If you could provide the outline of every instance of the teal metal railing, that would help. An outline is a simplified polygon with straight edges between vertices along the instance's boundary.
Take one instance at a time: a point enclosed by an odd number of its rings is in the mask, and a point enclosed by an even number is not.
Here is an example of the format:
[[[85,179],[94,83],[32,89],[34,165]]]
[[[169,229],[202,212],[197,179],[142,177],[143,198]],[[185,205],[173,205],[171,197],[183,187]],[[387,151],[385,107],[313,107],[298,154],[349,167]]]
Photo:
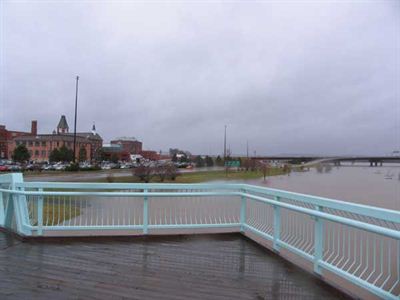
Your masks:
[[[391,210],[244,184],[124,184],[24,182],[21,174],[0,175],[0,226],[24,236],[51,236],[143,234],[172,234],[194,232],[240,232],[270,247],[276,252],[295,260],[301,260],[309,264],[314,272],[328,280],[335,281],[335,275],[384,299],[399,299],[400,291],[400,212]]]

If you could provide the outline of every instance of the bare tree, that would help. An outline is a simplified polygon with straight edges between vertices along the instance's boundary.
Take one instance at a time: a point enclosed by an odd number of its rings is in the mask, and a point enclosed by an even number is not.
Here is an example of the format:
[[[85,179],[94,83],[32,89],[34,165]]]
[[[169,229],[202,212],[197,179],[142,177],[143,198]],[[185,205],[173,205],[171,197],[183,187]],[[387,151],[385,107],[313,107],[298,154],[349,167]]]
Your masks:
[[[134,168],[132,172],[134,176],[138,178],[146,183],[150,182],[154,174],[154,168],[151,166],[147,166],[141,165],[136,168]]]
[[[179,173],[175,165],[171,163],[172,164],[169,164],[165,165],[166,172],[166,176],[171,180],[174,181],[179,174]]]
[[[291,172],[291,165],[289,164],[284,164],[283,169],[284,173],[287,173],[288,175],[289,176]]]
[[[263,161],[259,161],[258,164],[258,169],[262,172],[264,180],[265,181],[267,176],[269,173],[270,166],[268,162]]]
[[[106,177],[107,182],[109,183],[113,183],[115,181],[115,177],[114,177],[113,173],[108,173]]]
[[[154,167],[154,175],[155,175],[159,177],[161,182],[163,182],[165,179],[167,175],[167,167],[164,163],[164,165],[159,164]]]

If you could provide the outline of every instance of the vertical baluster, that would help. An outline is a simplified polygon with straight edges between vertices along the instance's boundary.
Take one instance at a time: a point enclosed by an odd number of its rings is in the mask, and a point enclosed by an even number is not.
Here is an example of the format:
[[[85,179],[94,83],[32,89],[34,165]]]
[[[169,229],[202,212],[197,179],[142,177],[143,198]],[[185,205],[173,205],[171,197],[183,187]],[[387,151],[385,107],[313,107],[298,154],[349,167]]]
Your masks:
[[[147,189],[144,189],[144,195],[143,212],[143,234],[148,234],[148,202]]]
[[[63,222],[65,226],[67,224],[65,224],[66,222],[66,199],[65,201],[66,197],[67,196],[64,196],[62,197],[63,201]]]
[[[5,220],[5,208],[3,200],[3,194],[4,193],[0,192],[0,226],[4,226]]]
[[[52,196],[52,221],[51,226],[54,226],[55,208],[55,196]]]
[[[322,274],[322,270],[319,264],[319,263],[322,259],[323,251],[323,246],[324,242],[323,235],[323,221],[321,218],[317,217],[315,219],[314,246],[314,272],[320,275]],[[320,206],[315,207],[318,211],[322,211],[324,207]]]
[[[243,194],[241,197],[241,203],[240,218],[240,222],[241,226],[240,231],[243,232],[244,232],[244,226],[246,223],[246,198]],[[246,191],[242,190],[242,194],[243,193]]]
[[[37,210],[38,222],[38,235],[40,235],[40,237],[43,233],[43,195],[39,195],[38,200]],[[43,192],[43,189],[41,188],[38,189],[39,192]]]
[[[280,207],[276,205],[273,205],[274,215],[274,219],[273,238],[273,249],[277,252],[281,251],[280,250],[280,247],[278,243],[280,241],[281,227],[281,214]],[[277,195],[274,200],[279,201],[280,199]]]
[[[130,206],[131,203],[134,204],[133,200],[135,199],[133,198],[126,198],[127,200],[128,217],[128,224],[126,225],[132,225],[131,218],[131,206],[130,208],[131,204]]]

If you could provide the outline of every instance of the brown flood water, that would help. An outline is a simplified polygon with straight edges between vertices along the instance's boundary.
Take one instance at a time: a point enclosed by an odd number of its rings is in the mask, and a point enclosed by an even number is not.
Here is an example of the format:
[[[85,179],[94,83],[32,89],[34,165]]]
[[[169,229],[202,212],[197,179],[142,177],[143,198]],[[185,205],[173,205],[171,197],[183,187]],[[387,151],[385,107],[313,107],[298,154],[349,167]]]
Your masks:
[[[369,167],[369,165],[357,164],[359,165],[344,165],[340,167],[333,167],[330,171],[319,173],[314,167],[307,172],[293,172],[289,175],[271,177],[267,178],[266,183],[262,180],[251,182],[255,184],[273,188],[287,190],[295,192],[320,196],[345,201],[375,206],[396,210],[400,210],[400,164],[388,164],[381,167]]]

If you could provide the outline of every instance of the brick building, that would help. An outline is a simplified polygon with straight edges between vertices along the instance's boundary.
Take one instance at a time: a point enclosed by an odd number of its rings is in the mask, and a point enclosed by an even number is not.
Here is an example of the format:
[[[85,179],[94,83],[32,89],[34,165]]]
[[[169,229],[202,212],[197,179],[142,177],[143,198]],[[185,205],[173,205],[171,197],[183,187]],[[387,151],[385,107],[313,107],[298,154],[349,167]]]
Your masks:
[[[102,146],[103,155],[103,159],[111,161],[115,158],[119,161],[130,161],[130,154],[128,151],[124,150],[123,146],[120,144],[106,144]]]
[[[143,157],[143,158],[151,160],[159,160],[160,158],[160,156],[158,152],[150,150],[144,150],[140,153]]]
[[[7,130],[5,125],[0,125],[0,159],[11,159],[12,150],[11,152],[10,150],[14,142],[13,139],[18,137],[21,136],[33,136],[37,135],[37,121],[33,120],[31,124],[31,131],[29,132],[13,131]]]
[[[50,154],[54,149],[58,149],[64,146],[72,150],[73,150],[74,134],[69,132],[69,128],[65,115],[61,116],[61,117],[57,127],[52,134],[37,134],[37,123],[35,123],[35,130],[32,130],[30,134],[22,134],[13,138],[13,141],[10,145],[8,152],[9,157],[11,157],[12,153],[17,146],[22,144],[26,146],[31,156],[31,161],[48,161]],[[80,132],[76,134],[76,159],[79,159],[79,153],[82,148],[86,150],[86,160],[90,161],[97,158],[97,154],[99,154],[102,146],[102,139],[96,131],[94,124],[91,132]]]
[[[121,137],[109,142],[112,144],[117,144],[122,146],[123,151],[127,152],[131,154],[140,154],[142,151],[142,142],[138,141],[136,138],[132,137]]]

